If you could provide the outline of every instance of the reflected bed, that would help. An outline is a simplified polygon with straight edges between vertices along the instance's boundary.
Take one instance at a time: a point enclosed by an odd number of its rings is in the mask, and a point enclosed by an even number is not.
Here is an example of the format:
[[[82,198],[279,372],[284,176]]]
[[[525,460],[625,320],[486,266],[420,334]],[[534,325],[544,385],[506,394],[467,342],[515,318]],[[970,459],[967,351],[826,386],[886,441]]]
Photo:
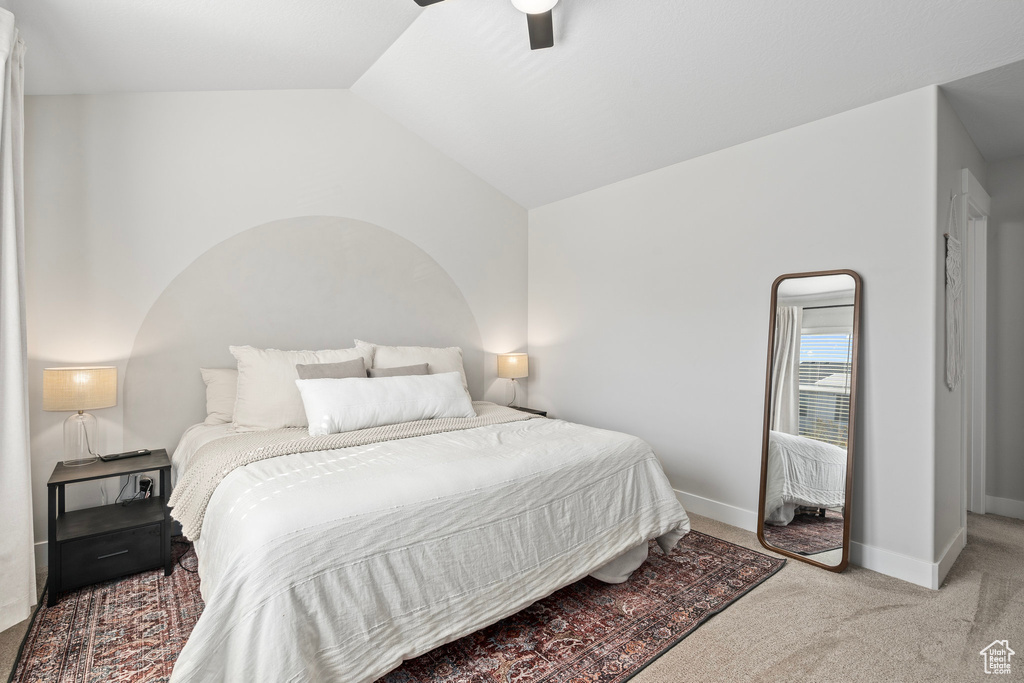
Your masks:
[[[765,507],[765,523],[784,527],[792,521],[798,507],[805,506],[816,508],[835,508],[841,510],[845,504],[847,457],[846,451],[836,446],[812,439],[770,430],[769,439]]]

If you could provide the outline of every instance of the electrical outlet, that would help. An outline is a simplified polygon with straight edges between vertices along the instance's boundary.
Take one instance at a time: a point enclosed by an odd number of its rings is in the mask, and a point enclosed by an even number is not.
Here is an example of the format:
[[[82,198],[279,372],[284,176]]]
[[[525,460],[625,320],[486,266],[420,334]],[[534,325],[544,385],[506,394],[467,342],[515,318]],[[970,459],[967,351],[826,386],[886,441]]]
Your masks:
[[[154,482],[152,478],[145,474],[128,474],[123,491],[117,501],[121,502],[132,499],[140,499],[145,498],[147,492],[152,496],[154,492]]]

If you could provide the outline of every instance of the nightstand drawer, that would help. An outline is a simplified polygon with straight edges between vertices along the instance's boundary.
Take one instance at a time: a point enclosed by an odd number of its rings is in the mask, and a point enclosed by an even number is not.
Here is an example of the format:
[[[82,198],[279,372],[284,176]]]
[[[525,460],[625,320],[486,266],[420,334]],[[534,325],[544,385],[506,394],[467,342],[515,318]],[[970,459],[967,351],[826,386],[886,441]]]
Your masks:
[[[62,577],[61,590],[70,589],[160,566],[162,561],[161,549],[162,533],[161,523],[150,525],[62,543],[60,548]]]

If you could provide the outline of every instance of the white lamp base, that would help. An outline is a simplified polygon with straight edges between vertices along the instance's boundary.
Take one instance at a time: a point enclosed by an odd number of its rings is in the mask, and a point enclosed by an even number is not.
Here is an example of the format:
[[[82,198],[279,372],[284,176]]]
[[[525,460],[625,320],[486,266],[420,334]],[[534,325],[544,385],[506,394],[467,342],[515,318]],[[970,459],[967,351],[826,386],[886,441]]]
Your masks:
[[[65,453],[63,463],[66,467],[80,466],[92,464],[98,461],[98,456],[91,447],[91,439],[95,435],[97,421],[93,415],[80,411],[66,419],[64,423],[64,449]]]

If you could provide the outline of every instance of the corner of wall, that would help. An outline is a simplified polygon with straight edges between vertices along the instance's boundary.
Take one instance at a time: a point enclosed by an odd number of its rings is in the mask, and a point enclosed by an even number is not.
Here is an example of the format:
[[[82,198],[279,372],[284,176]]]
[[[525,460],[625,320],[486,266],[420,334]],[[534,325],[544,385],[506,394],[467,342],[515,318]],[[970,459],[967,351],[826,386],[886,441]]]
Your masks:
[[[935,136],[934,155],[935,199],[931,208],[934,213],[934,237],[933,280],[935,284],[934,327],[934,371],[932,375],[934,460],[933,469],[934,519],[933,556],[940,567],[948,568],[959,552],[966,532],[963,519],[964,491],[963,441],[964,437],[963,414],[964,389],[962,384],[951,391],[946,385],[946,287],[945,282],[946,232],[956,233],[965,245],[965,259],[970,253],[966,236],[962,233],[961,199],[954,202],[954,196],[962,191],[963,168],[968,168],[976,177],[986,178],[986,164],[967,130],[941,88],[934,87],[934,114]],[[955,226],[949,228],[951,212]]]

